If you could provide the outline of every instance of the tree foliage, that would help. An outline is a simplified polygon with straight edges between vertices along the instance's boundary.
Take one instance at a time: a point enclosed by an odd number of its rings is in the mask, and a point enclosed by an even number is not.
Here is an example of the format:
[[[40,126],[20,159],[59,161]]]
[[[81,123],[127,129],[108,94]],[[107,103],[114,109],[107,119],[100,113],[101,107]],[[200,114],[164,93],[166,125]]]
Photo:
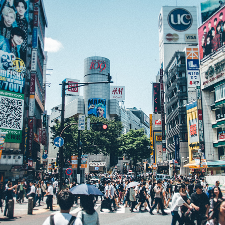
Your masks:
[[[119,157],[119,148],[118,139],[120,136],[122,129],[122,122],[113,120],[109,120],[102,118],[91,116],[90,118],[91,124],[94,123],[101,122],[108,125],[108,129],[105,131],[94,131],[92,128],[89,130],[80,131],[80,140],[83,154],[99,154],[101,153],[105,155],[111,154],[112,152]],[[73,117],[65,120],[64,127],[65,129],[61,136],[64,138],[64,157],[69,158],[73,154],[78,154],[78,119]],[[51,129],[52,134],[53,133],[52,141],[52,145],[55,137],[60,136],[60,124],[57,120],[56,123]]]
[[[142,158],[143,159],[149,158],[152,151],[150,148],[150,140],[146,135],[144,132],[144,129],[140,129],[138,130],[131,130],[127,133],[122,135],[120,139],[120,151],[130,159],[132,159],[135,165],[136,165],[137,162],[141,162]]]

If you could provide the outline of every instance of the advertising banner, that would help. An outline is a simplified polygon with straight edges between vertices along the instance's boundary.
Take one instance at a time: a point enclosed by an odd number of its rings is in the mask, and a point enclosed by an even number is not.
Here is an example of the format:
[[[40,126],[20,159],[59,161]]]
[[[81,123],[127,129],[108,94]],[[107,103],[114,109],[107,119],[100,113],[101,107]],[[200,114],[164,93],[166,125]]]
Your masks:
[[[179,158],[179,152],[180,148],[179,141],[179,135],[175,135],[174,137],[175,149],[175,160],[177,160],[178,162]]]
[[[125,99],[125,86],[110,86],[110,98],[113,99],[117,99],[119,101],[124,101]]]
[[[8,133],[4,142],[22,143],[23,107],[24,103],[24,90],[25,84],[26,64],[27,42],[28,30],[29,8],[30,0],[16,1],[0,0],[0,43],[1,41],[0,50],[0,98],[2,110],[1,111],[1,117],[0,130],[9,132]]]
[[[34,120],[33,119],[29,119],[28,122],[29,131],[28,142],[28,158],[32,158],[32,154],[33,140],[33,134],[34,136],[33,129],[33,124]]]
[[[152,114],[149,114],[149,118],[150,132],[150,148],[153,149],[153,129],[152,118]],[[151,154],[152,156],[153,154],[153,150]]]
[[[198,131],[198,122],[196,117],[195,119],[189,120],[189,131],[190,143],[199,142]]]
[[[73,169],[77,168],[78,162],[78,156],[71,156],[72,169]]]
[[[88,102],[88,115],[93,115],[93,116],[106,118],[106,99],[102,99],[94,98],[93,99],[89,99]]]
[[[187,76],[188,88],[195,88],[195,87],[200,85],[199,65],[199,59],[198,52],[198,48],[197,48],[190,47],[186,48],[186,62]]]
[[[198,39],[199,44],[200,60],[209,55],[214,53],[221,47],[225,44],[225,25],[224,21],[225,13],[225,7],[224,7],[215,14],[198,28],[198,35],[199,41]]]
[[[82,155],[81,158],[81,168],[87,168],[87,165],[88,155]]]
[[[79,91],[78,84],[80,81],[80,80],[68,78],[67,79],[66,77],[65,82],[68,83],[67,87],[65,91],[65,94],[71,96],[79,96]]]
[[[161,112],[160,105],[160,83],[153,83],[153,109],[154,113],[156,113]]]
[[[159,41],[165,43],[174,44],[179,43],[177,44],[184,43],[197,43],[197,8],[195,7],[179,7],[167,6],[163,6],[160,13],[158,21],[159,35]]]
[[[205,1],[201,3],[200,2],[201,8],[201,15],[202,23],[203,23],[210,17],[218,10],[220,9],[221,5],[220,1],[216,0],[207,0]]]
[[[24,95],[6,91],[0,91],[0,109],[1,107],[0,114],[1,119],[0,122],[0,132],[7,132],[5,142],[21,143],[22,137],[23,114],[24,102]]]

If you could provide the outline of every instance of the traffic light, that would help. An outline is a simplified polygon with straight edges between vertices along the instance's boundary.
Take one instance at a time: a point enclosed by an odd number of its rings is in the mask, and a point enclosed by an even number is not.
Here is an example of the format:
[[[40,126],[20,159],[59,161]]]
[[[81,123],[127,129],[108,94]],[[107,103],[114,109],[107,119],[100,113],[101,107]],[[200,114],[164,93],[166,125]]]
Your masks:
[[[108,129],[108,125],[106,124],[101,123],[103,122],[96,122],[98,123],[93,123],[92,125],[92,129],[95,131],[106,131]]]
[[[111,78],[110,73],[108,73],[108,82],[111,83],[111,82],[112,76]]]

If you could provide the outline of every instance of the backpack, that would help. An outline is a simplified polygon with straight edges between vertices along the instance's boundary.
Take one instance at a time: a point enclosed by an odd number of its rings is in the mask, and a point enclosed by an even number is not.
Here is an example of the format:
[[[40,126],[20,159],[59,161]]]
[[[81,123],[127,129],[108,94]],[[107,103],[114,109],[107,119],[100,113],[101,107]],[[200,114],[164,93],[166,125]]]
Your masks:
[[[55,224],[54,221],[54,215],[50,215],[50,225],[54,225]],[[72,216],[68,224],[68,225],[72,225],[74,222],[76,218],[75,216]]]

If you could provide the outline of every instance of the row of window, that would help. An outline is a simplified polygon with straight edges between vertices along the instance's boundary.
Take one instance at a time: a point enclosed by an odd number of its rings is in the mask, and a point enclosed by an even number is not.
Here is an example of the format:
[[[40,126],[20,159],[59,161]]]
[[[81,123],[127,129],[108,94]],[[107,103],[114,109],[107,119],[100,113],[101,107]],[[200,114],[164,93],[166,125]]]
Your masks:
[[[215,88],[215,100],[217,101],[222,99],[225,98],[225,84],[221,84],[223,85],[220,85],[216,87]]]

